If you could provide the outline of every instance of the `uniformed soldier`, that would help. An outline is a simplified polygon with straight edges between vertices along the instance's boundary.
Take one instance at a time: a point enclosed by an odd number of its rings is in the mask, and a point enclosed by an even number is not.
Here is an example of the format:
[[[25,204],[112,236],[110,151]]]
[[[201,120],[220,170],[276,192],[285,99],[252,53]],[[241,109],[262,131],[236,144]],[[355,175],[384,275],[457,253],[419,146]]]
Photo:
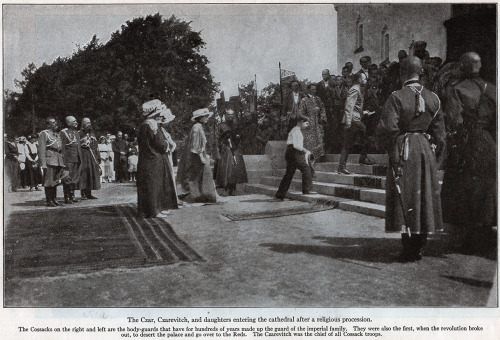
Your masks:
[[[89,118],[83,118],[81,128],[79,132],[82,158],[79,186],[82,195],[82,199],[98,199],[92,195],[91,190],[98,190],[101,188],[100,177],[101,174],[100,169],[100,154],[98,150],[98,142],[91,126],[91,122]]]
[[[54,207],[60,205],[60,204],[56,199],[58,179],[64,167],[64,163],[61,152],[62,146],[61,140],[59,135],[56,131],[58,127],[56,120],[52,117],[46,118],[47,129],[40,132],[38,142],[40,164],[44,175],[43,183],[45,191],[47,206],[50,207]]]
[[[440,186],[437,171],[442,158],[445,145],[445,130],[443,114],[438,96],[424,87],[419,82],[419,77],[422,71],[422,63],[420,59],[414,56],[410,56],[401,61],[401,80],[403,84],[403,88],[391,94],[385,104],[377,130],[378,145],[388,152],[391,166],[388,171],[386,185],[386,231],[402,232],[402,252],[400,258],[401,262],[411,262],[420,260],[422,256],[421,252],[427,240],[427,236],[443,228],[441,212]]]
[[[497,143],[496,138],[497,130],[497,104],[496,95],[497,91],[495,85],[487,82],[478,75],[482,66],[480,56],[474,52],[467,52],[460,58],[460,68],[462,75],[462,81],[455,85],[446,102],[445,112],[452,128],[457,128],[458,143],[452,147],[457,151],[455,157],[449,157],[443,182],[442,192],[443,216],[444,221],[451,223],[464,231],[463,237],[462,250],[471,253],[484,251],[496,244],[496,236],[492,228],[497,225]]]
[[[63,184],[64,199],[66,204],[78,203],[74,196],[74,192],[79,182],[81,161],[82,157],[81,155],[80,138],[78,131],[76,130],[77,126],[77,121],[75,117],[71,116],[66,116],[65,121],[67,127],[61,130],[60,134],[62,145],[62,153],[65,166],[67,171],[69,172],[70,180],[68,184]]]

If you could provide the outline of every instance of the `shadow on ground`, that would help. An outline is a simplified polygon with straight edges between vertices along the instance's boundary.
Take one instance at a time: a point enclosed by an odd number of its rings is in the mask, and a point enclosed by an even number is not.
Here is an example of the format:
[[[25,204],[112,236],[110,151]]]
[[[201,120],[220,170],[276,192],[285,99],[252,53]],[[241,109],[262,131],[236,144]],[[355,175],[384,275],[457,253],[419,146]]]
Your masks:
[[[493,282],[463,277],[452,276],[446,275],[442,275],[440,276],[454,281],[455,281],[472,286],[476,287],[487,288],[491,289],[493,286]]]
[[[315,236],[311,239],[321,241],[328,245],[313,245],[297,244],[275,243],[263,243],[259,246],[266,247],[273,251],[285,254],[306,253],[313,255],[326,257],[334,259],[347,259],[372,263],[393,263],[398,262],[399,253],[401,249],[401,240],[397,238],[360,238]],[[427,244],[424,251],[424,257],[445,258],[449,254],[460,254],[447,237],[442,239],[430,239]],[[474,255],[494,260],[497,258],[494,250]]]

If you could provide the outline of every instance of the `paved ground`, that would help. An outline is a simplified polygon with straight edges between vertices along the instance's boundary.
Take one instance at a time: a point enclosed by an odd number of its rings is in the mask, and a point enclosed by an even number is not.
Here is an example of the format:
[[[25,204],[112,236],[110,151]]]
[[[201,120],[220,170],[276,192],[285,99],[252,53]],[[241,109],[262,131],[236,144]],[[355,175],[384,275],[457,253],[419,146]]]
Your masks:
[[[235,197],[222,197],[220,204],[203,206],[188,206],[174,212],[167,218],[178,235],[202,256],[206,261],[135,269],[110,269],[87,274],[74,274],[55,277],[39,277],[13,280],[4,284],[4,306],[49,307],[158,307],[181,306],[208,307],[224,306],[285,307],[448,306],[477,306],[496,305],[496,289],[491,289],[496,278],[497,261],[495,257],[482,257],[459,254],[450,249],[449,239],[431,240],[425,258],[418,263],[401,264],[396,260],[400,245],[399,234],[386,234],[383,230],[383,219],[337,210],[265,219],[233,222],[220,215],[224,212],[257,211],[308,204],[295,201],[271,202],[269,197],[261,195],[242,195]],[[77,207],[136,202],[135,184],[104,184],[103,189],[94,193],[100,199],[80,202]],[[6,195],[6,218],[9,211],[44,209],[43,192],[21,192]],[[68,213],[78,218],[78,210],[72,206],[64,206]]]

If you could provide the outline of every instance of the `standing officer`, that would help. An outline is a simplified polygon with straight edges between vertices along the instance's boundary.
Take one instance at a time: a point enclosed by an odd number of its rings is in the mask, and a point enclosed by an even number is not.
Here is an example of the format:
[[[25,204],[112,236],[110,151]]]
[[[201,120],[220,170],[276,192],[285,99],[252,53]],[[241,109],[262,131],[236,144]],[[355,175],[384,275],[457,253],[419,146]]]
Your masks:
[[[456,128],[461,142],[455,146],[458,153],[456,164],[448,160],[442,188],[443,219],[464,231],[463,238],[462,250],[468,253],[482,252],[496,244],[496,236],[492,228],[497,225],[497,189],[498,185],[497,160],[497,111],[496,86],[483,80],[479,75],[482,64],[480,56],[474,52],[467,52],[460,58],[460,67],[462,74],[462,81],[455,85],[448,98],[445,113],[452,128]]]
[[[82,199],[98,199],[92,195],[91,190],[99,190],[101,187],[100,178],[101,174],[100,165],[100,154],[98,150],[98,142],[91,126],[91,122],[89,118],[83,118],[81,128],[79,132],[81,149],[82,160],[79,186],[82,195]]]
[[[57,190],[57,179],[64,167],[63,157],[61,153],[62,145],[60,137],[56,132],[58,127],[56,120],[52,117],[46,118],[47,129],[40,132],[38,142],[40,162],[44,177],[43,183],[45,191],[47,206],[50,207],[54,207],[61,204],[56,200]]]
[[[82,159],[80,143],[80,137],[78,132],[76,129],[78,124],[76,118],[72,116],[66,116],[65,121],[67,127],[61,130],[60,134],[62,145],[62,153],[65,166],[69,173],[69,177],[68,184],[63,184],[63,188],[65,203],[67,204],[78,203],[74,196],[74,192],[79,181],[80,173],[81,159]]]
[[[437,95],[423,87],[419,82],[419,77],[422,71],[422,62],[418,57],[410,56],[402,61],[400,71],[403,88],[391,94],[385,104],[377,130],[378,145],[383,147],[389,153],[390,167],[387,175],[386,188],[386,231],[400,231],[402,235],[402,251],[400,259],[403,263],[421,260],[421,252],[427,241],[427,235],[442,229],[440,186],[437,171],[442,158],[445,144],[445,128],[443,115]]]

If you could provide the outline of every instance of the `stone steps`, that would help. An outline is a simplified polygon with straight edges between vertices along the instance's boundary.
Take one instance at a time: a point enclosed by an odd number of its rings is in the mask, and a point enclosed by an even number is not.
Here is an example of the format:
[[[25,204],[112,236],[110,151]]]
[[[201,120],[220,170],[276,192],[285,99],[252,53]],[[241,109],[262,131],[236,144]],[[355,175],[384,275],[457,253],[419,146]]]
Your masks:
[[[298,191],[291,188],[288,193],[287,197],[291,199],[312,203],[334,204],[338,209],[360,213],[381,218],[384,218],[385,214],[385,207],[384,205],[367,202],[358,201],[350,199],[321,194],[307,195],[303,195],[301,191]],[[263,184],[247,184],[245,191],[248,193],[263,194],[274,196],[277,190],[276,187]]]
[[[310,202],[315,199],[331,200],[338,203],[338,207],[342,209],[384,218],[385,206],[385,198],[386,176],[388,168],[388,160],[387,155],[369,155],[368,157],[378,164],[370,165],[363,165],[358,163],[359,155],[354,154],[349,156],[346,168],[352,173],[348,175],[337,173],[340,155],[325,155],[324,161],[314,164],[315,174],[313,181],[313,190],[320,195],[313,199],[311,195],[301,195],[301,173],[297,169],[290,187],[289,198]],[[255,193],[261,193],[274,196],[285,173],[285,169],[273,167],[271,174],[262,171],[259,183],[247,184],[245,191]],[[439,177],[442,182],[443,172],[439,171]]]
[[[346,168],[350,173],[360,174],[382,176],[386,177],[388,166],[389,165],[383,164],[367,165],[356,163],[347,162]],[[327,162],[315,163],[313,167],[314,167],[315,171],[320,171],[337,172],[339,164],[337,160],[336,162]]]
[[[369,159],[377,164],[387,165],[389,164],[389,160],[387,154],[369,154],[368,157]],[[322,162],[339,162],[340,158],[340,154],[326,154],[323,158]],[[350,154],[347,159],[347,163],[358,163],[359,161],[359,154]]]
[[[360,187],[365,187],[377,189],[385,189],[386,178],[381,176],[368,175],[362,174],[354,174],[348,175],[340,174],[336,172],[326,171],[316,171],[313,180],[315,182],[322,182],[339,184],[359,186]],[[283,169],[277,169],[272,172],[272,175],[282,178],[287,170]],[[293,178],[301,179],[301,174],[299,170],[297,170]]]
[[[321,194],[342,198],[344,198],[383,205],[385,204],[385,189],[378,189],[362,187],[351,185],[333,183],[319,182],[313,181],[313,190]],[[277,188],[281,181],[282,177],[274,176],[266,176],[261,179],[261,184],[262,184]],[[300,192],[302,183],[301,179],[293,179],[290,188]]]

